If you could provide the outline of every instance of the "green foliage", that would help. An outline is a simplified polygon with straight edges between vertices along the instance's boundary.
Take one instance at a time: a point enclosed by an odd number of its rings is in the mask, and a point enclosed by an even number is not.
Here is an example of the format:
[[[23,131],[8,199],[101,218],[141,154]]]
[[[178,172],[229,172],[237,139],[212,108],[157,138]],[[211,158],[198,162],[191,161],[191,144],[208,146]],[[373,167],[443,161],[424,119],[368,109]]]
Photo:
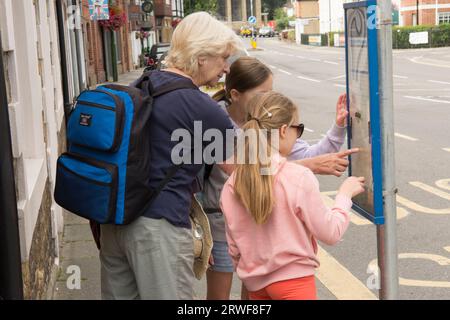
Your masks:
[[[288,33],[288,40],[295,41],[296,39],[296,37],[295,30],[289,30]]]
[[[278,8],[276,9],[275,10],[274,15],[274,19],[279,20],[285,18],[287,18],[287,14],[286,13],[283,9],[284,8]]]
[[[286,2],[286,0],[263,0],[262,3],[263,12],[269,13],[268,14],[268,20],[277,20],[276,15],[276,10],[282,7]]]
[[[213,15],[217,13],[218,5],[218,0],[184,0],[184,4],[185,14],[186,16],[192,13],[200,11],[204,11],[208,12]]]
[[[289,26],[289,21],[295,20],[295,18],[294,17],[290,18],[288,17],[286,12],[281,8],[278,8],[275,10],[274,17],[276,20],[276,29],[277,31],[281,31],[288,28]]]
[[[450,46],[450,24],[442,24],[438,26],[417,26],[397,27],[393,27],[393,48],[396,49],[421,48],[428,47],[437,47]],[[409,34],[415,32],[422,32],[426,30],[429,34],[429,44],[413,45],[409,43]]]

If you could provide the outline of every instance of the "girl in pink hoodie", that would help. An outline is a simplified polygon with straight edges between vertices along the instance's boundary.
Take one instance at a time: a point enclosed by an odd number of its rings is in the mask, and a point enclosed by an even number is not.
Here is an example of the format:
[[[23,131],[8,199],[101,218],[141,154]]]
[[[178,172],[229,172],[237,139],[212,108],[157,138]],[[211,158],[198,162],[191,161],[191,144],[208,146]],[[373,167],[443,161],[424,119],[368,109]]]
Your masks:
[[[352,203],[351,198],[364,191],[364,178],[351,177],[345,180],[339,190],[335,205],[332,209],[326,207],[321,198],[318,181],[310,170],[300,165],[285,161],[296,141],[303,134],[304,125],[300,124],[296,105],[288,98],[274,91],[255,96],[249,104],[248,122],[243,126],[245,140],[244,147],[237,149],[237,167],[225,185],[221,197],[221,205],[226,221],[226,231],[229,248],[238,275],[250,293],[250,299],[272,299],[279,300],[316,299],[316,293],[314,273],[319,264],[317,257],[317,239],[329,245],[335,244],[341,239],[349,224],[349,213]]]

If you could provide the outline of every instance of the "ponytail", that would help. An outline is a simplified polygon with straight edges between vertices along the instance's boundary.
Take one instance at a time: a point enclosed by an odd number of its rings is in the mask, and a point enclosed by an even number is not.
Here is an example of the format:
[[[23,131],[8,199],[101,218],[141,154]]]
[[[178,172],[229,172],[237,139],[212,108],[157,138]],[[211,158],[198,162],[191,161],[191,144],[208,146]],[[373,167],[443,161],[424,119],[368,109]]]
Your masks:
[[[246,134],[256,132],[256,143],[247,137],[245,137],[245,144],[244,149],[245,159],[244,164],[237,165],[236,172],[235,185],[234,187],[237,194],[244,206],[251,214],[257,224],[264,224],[268,219],[273,209],[274,203],[274,199],[272,190],[273,186],[273,176],[265,173],[270,166],[270,155],[271,149],[268,145],[267,140],[268,138],[261,127],[258,119],[254,118],[245,124],[242,128]],[[268,159],[268,163],[261,163],[261,155]],[[256,161],[252,161],[253,155],[256,155]]]
[[[234,187],[235,192],[244,206],[250,213],[257,224],[264,224],[269,219],[275,203],[273,191],[273,185],[274,177],[271,170],[271,158],[272,152],[278,152],[278,150],[274,150],[276,141],[272,141],[273,134],[278,134],[278,130],[284,125],[291,125],[296,116],[297,108],[291,100],[281,94],[272,91],[263,94],[259,94],[252,98],[248,105],[249,113],[247,119],[247,123],[242,127],[243,131],[242,135],[238,137],[238,148],[237,152],[238,158],[238,163],[236,167]],[[239,153],[243,148],[245,158],[240,160]],[[244,142],[244,146],[239,145],[241,143]]]

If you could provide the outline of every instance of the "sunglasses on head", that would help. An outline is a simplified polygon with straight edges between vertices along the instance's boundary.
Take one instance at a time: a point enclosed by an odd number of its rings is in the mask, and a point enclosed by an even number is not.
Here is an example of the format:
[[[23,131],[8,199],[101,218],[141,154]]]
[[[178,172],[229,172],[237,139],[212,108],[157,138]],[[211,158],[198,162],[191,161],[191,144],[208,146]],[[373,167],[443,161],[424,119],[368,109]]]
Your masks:
[[[289,127],[296,128],[297,130],[297,138],[300,138],[302,135],[304,131],[304,124],[301,124],[297,125],[292,125]]]

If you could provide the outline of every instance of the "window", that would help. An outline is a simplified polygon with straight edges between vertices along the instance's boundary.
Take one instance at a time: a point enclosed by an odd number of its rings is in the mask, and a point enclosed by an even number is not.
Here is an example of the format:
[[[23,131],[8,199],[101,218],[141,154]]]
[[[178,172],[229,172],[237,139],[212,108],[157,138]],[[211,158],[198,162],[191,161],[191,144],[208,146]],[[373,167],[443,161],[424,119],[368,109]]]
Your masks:
[[[440,12],[439,15],[439,24],[441,24],[450,23],[450,12]]]

